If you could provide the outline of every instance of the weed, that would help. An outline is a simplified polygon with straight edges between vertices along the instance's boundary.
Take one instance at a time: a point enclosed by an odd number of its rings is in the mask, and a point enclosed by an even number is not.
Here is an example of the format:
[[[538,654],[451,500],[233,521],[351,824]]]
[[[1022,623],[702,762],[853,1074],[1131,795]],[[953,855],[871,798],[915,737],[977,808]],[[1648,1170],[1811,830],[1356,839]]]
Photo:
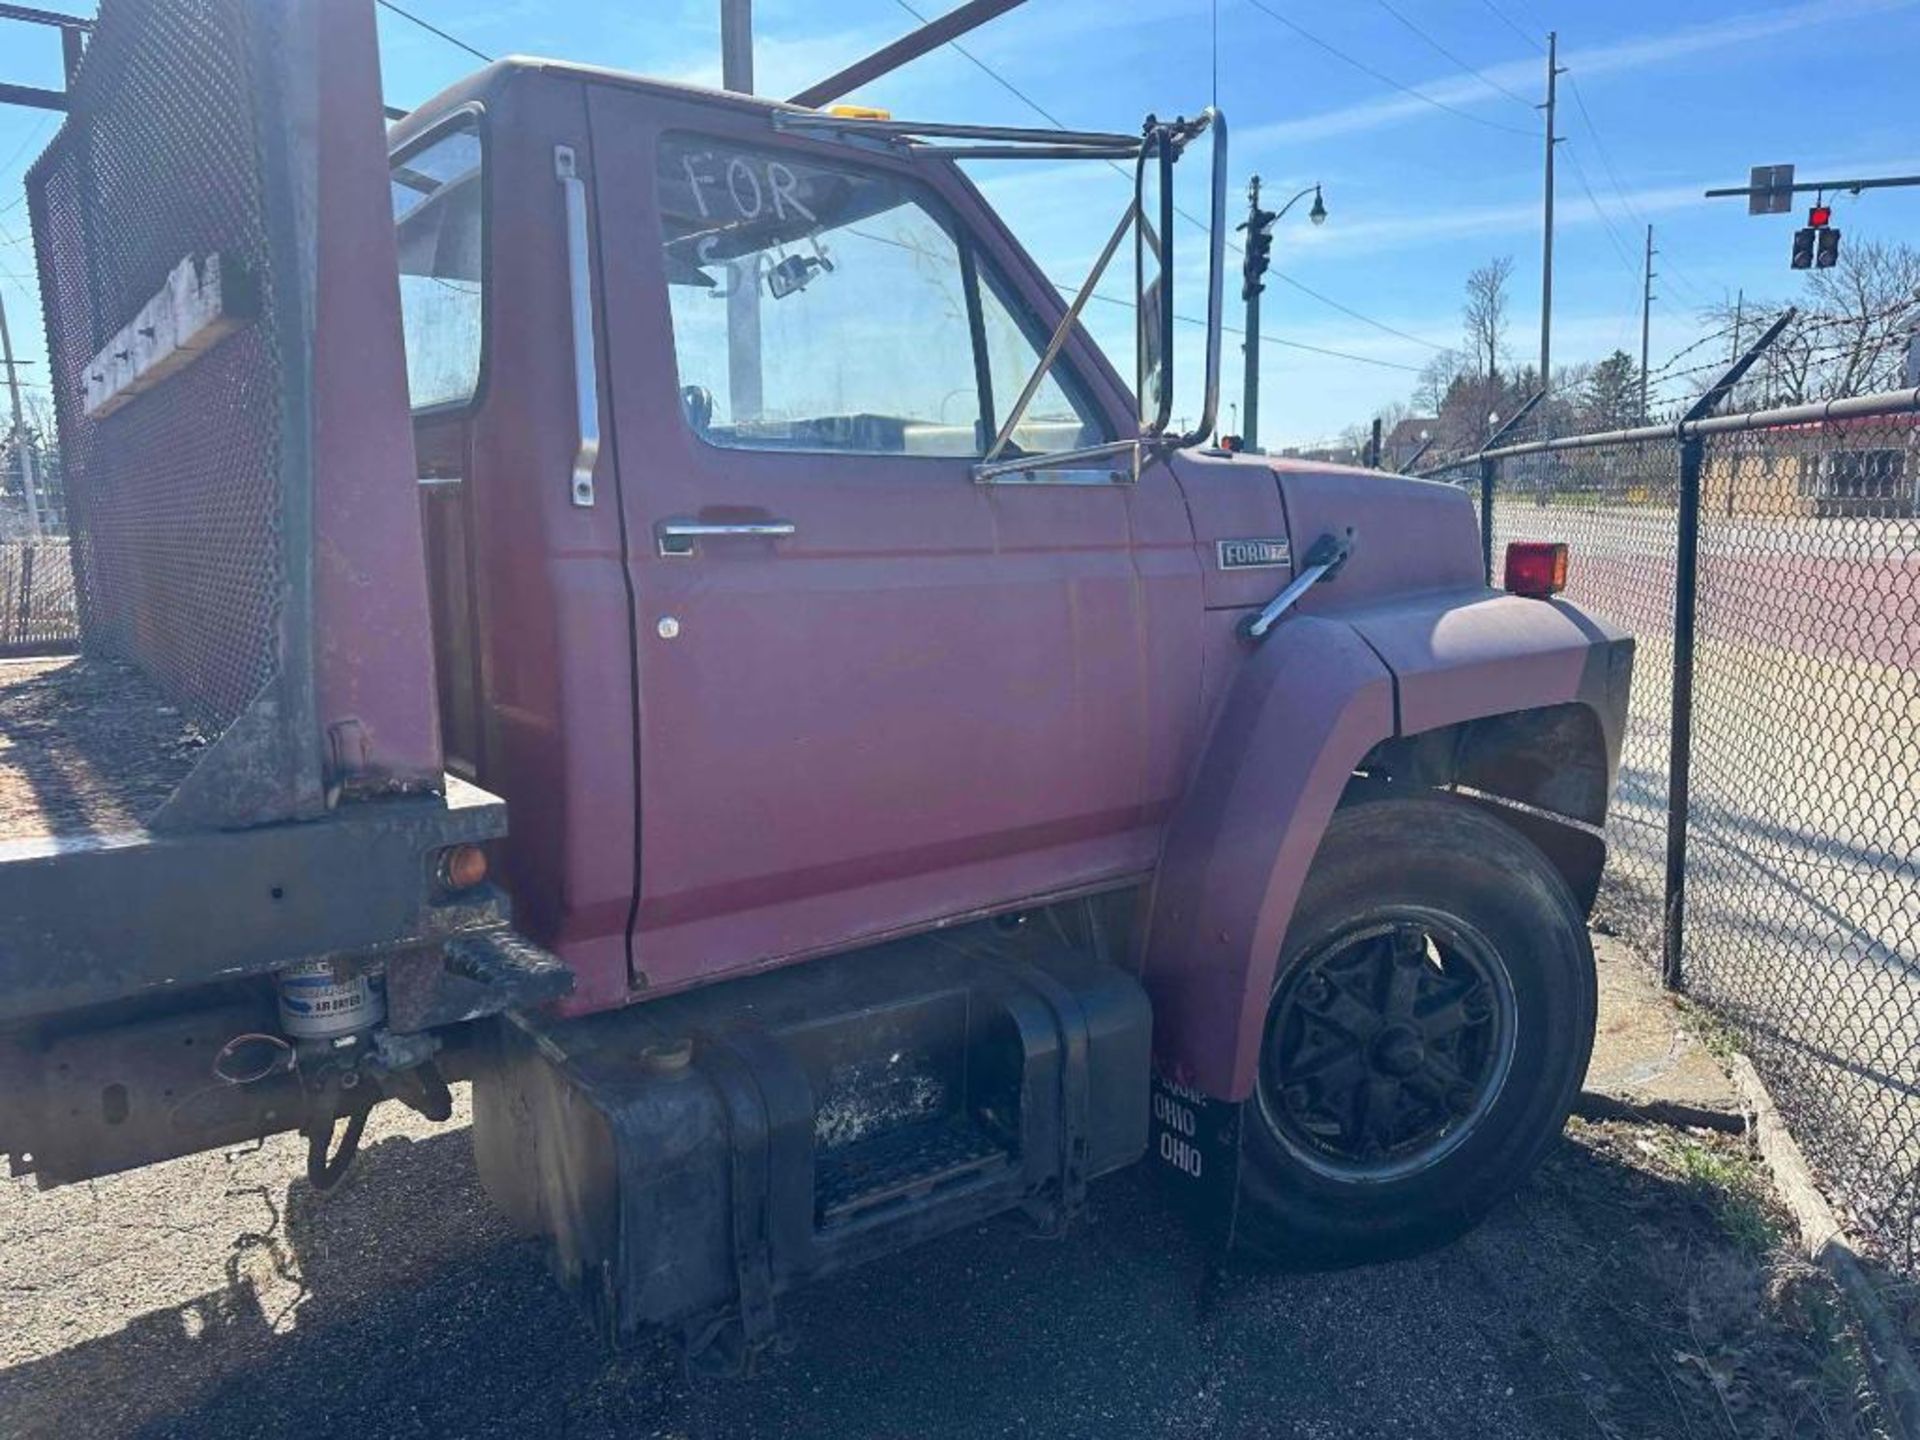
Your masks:
[[[1784,1242],[1788,1231],[1769,1200],[1766,1179],[1755,1159],[1727,1146],[1709,1145],[1686,1136],[1676,1136],[1664,1141],[1665,1159],[1688,1186],[1693,1188],[1731,1242],[1744,1253],[1757,1257],[1769,1253]]]

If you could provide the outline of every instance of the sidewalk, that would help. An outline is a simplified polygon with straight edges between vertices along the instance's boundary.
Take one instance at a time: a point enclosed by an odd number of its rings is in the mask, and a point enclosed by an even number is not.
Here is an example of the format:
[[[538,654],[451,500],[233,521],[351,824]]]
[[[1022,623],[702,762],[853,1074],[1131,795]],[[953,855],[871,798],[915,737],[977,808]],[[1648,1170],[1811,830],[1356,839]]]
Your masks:
[[[1691,1115],[1710,1127],[1716,1117],[1736,1132],[1741,1127],[1742,1105],[1735,1082],[1688,1025],[1677,1005],[1661,990],[1651,968],[1619,938],[1596,934],[1593,938],[1599,976],[1600,1002],[1594,1049],[1584,1088],[1589,1094],[1618,1101],[1623,1106],[1683,1121]]]

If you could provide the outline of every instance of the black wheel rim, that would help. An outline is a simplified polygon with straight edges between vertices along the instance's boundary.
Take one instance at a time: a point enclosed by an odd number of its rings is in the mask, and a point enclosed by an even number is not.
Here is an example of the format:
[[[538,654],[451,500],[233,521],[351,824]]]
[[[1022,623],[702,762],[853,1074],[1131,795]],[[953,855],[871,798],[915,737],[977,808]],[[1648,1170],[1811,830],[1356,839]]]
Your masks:
[[[1456,918],[1421,909],[1405,908],[1376,914],[1302,957],[1281,980],[1272,1003],[1262,1049],[1257,1097],[1272,1132],[1301,1163],[1330,1179],[1376,1182],[1398,1179],[1437,1163],[1467,1139],[1497,1101],[1511,1067],[1516,1029],[1515,1003],[1509,970],[1488,940]]]

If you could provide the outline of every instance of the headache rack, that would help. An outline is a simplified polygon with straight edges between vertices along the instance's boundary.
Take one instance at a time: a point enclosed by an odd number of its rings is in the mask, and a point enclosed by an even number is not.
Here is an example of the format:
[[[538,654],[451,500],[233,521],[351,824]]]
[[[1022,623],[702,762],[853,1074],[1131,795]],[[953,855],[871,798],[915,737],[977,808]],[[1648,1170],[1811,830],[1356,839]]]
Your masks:
[[[431,889],[435,850],[504,834],[503,804],[443,775],[371,6],[294,1],[106,0],[69,83],[66,120],[27,181],[69,513],[83,652],[77,658],[0,663],[0,1026],[148,991],[259,973],[314,955],[389,951],[504,922],[504,901],[492,890],[443,906]]]

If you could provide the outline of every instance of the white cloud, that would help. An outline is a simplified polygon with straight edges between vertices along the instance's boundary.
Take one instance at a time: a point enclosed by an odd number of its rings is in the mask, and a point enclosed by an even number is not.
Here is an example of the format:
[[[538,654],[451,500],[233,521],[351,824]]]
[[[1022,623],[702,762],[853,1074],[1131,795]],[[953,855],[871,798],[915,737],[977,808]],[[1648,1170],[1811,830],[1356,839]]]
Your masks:
[[[1919,0],[1810,0],[1786,8],[1738,15],[1661,34],[1631,38],[1608,45],[1561,52],[1560,60],[1582,77],[1642,69],[1814,27],[1913,7]],[[1249,128],[1236,138],[1253,147],[1288,144],[1377,129],[1433,113],[1430,106],[1413,96],[1397,95]],[[1459,76],[1413,85],[1424,97],[1455,108],[1477,107],[1500,97],[1473,76]],[[1541,61],[1532,58],[1483,67],[1485,78],[1510,89],[1539,84]]]

